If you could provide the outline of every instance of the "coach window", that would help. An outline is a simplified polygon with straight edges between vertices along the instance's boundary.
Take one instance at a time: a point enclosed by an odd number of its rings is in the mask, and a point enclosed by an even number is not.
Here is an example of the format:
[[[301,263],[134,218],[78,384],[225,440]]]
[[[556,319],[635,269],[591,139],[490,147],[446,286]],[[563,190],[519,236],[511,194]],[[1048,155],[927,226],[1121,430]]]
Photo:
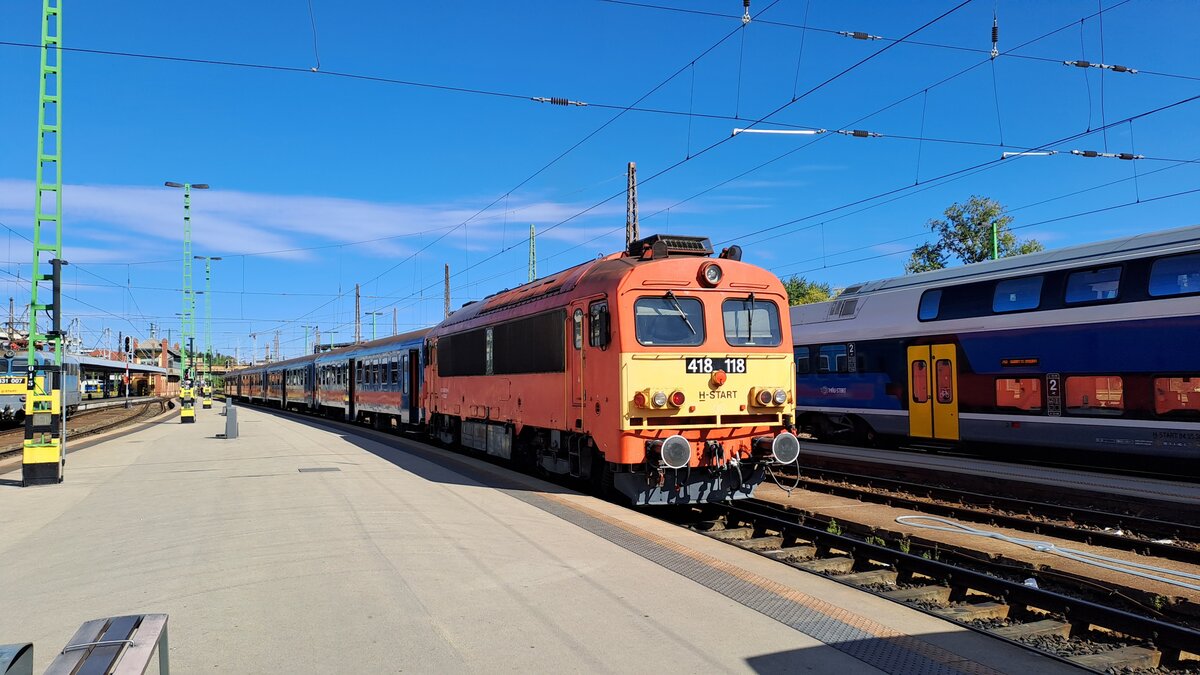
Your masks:
[[[1105,268],[1071,273],[1068,277],[1065,300],[1067,304],[1097,302],[1117,299],[1121,274],[1121,267],[1116,266]]]
[[[401,380],[400,379],[400,360],[393,360],[391,363],[391,380],[392,384],[399,384]]]
[[[1036,309],[1040,304],[1040,299],[1043,277],[1038,276],[1004,280],[997,283],[993,299],[993,311],[998,313]]]
[[[769,347],[778,346],[781,341],[779,310],[774,302],[756,299],[753,293],[746,298],[728,299],[722,303],[722,313],[726,342],[731,346],[756,346]]]
[[[1190,254],[1156,260],[1152,265],[1149,287],[1149,295],[1159,297],[1188,294],[1200,292],[1200,254]]]
[[[824,345],[819,348],[818,367],[818,373],[843,372],[848,372],[847,349],[845,344],[836,344],[834,345]]]
[[[1168,377],[1154,379],[1155,396],[1155,412],[1159,415],[1170,414],[1174,416],[1200,417],[1200,377]]]
[[[996,407],[1001,408],[1015,409],[1023,411],[1040,411],[1042,407],[1042,394],[1040,380],[1037,378],[1027,377],[1025,378],[1000,378],[995,381],[996,401]]]
[[[929,402],[929,381],[926,361],[922,360],[917,360],[912,363],[911,369],[912,393],[912,399],[914,403],[923,404]]]
[[[578,350],[582,348],[583,322],[583,309],[575,309],[573,316],[573,342],[574,348]]]
[[[1067,376],[1065,386],[1067,411],[1074,414],[1097,415],[1120,415],[1124,409],[1123,380],[1120,376],[1110,375],[1100,375],[1096,376]]]
[[[705,323],[702,303],[696,298],[676,296],[672,291],[665,296],[639,298],[635,303],[635,332],[638,342],[645,346],[691,346],[703,344],[705,340]]]
[[[920,298],[918,313],[918,319],[921,321],[935,320],[938,316],[942,289],[926,290]]]
[[[811,372],[810,357],[810,349],[807,347],[800,347],[795,350],[795,354],[797,374],[807,374]]]

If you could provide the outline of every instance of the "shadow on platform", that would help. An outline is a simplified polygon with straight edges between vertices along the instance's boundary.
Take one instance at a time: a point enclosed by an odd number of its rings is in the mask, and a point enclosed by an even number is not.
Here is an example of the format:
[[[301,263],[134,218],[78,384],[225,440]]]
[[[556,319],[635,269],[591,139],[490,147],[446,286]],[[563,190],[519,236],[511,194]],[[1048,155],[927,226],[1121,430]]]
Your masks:
[[[1021,656],[1006,661],[1012,669],[994,670],[982,666],[970,656],[979,654],[983,637],[968,631],[946,632],[923,636],[878,637],[840,641],[835,643],[765,654],[746,659],[747,667],[761,675],[792,674],[796,673],[867,672],[869,667],[887,673],[907,674],[916,673],[946,674],[988,672],[1037,672],[1058,673],[1085,672],[1070,665],[996,641],[997,649],[1014,651]],[[858,663],[847,668],[846,657],[856,659]],[[998,653],[993,663],[1003,659]]]
[[[532,477],[541,484],[534,487],[516,477],[504,475],[517,470],[496,459],[479,453],[468,454],[430,446],[404,432],[392,433],[363,427],[362,431],[369,435],[363,436],[343,428],[340,423],[288,413],[281,415],[280,411],[254,406],[254,410],[282,416],[293,422],[334,434],[343,440],[408,472],[429,481],[439,483],[558,494],[575,494],[579,491],[549,482],[539,477]],[[522,475],[526,482],[531,477]],[[587,487],[580,484],[580,491]]]

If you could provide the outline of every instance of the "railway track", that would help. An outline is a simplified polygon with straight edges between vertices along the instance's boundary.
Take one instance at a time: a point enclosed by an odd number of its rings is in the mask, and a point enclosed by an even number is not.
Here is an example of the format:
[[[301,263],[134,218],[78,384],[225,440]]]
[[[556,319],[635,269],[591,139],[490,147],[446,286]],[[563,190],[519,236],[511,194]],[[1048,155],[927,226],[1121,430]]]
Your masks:
[[[1200,522],[1183,522],[1038,500],[971,491],[910,481],[824,469],[805,469],[802,476],[787,476],[786,481],[798,480],[798,488],[911,510],[916,512],[1006,528],[1191,564],[1200,565]]]
[[[1141,613],[1104,604],[1082,590],[1087,580],[1053,579],[1055,585],[1065,584],[1070,590],[1043,588],[1024,579],[1031,571],[900,540],[890,541],[875,534],[863,539],[841,531],[835,522],[801,515],[757,499],[706,508],[695,520],[684,519],[679,523],[712,537],[793,566],[916,608],[1076,665],[1102,672],[1128,668],[1194,669],[1200,666],[1200,631]],[[1093,596],[1103,596],[1106,589],[1094,588]]]
[[[165,410],[166,403],[163,399],[136,404],[128,409],[119,406],[81,412],[68,417],[67,422],[68,439],[76,439],[102,433],[119,427],[144,421],[159,415]],[[0,432],[0,462],[19,455],[22,451],[24,436],[24,428],[18,428]]]

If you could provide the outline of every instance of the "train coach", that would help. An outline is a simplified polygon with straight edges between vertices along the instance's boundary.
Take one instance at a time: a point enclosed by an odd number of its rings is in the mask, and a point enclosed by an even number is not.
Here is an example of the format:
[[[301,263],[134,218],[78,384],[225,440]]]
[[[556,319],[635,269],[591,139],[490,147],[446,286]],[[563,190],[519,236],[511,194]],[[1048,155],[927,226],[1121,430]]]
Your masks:
[[[344,421],[366,422],[379,429],[394,429],[421,424],[424,414],[419,405],[419,390],[423,373],[420,357],[423,337],[427,331],[422,330],[342,348],[318,355],[309,355],[240,369],[226,378],[231,384],[231,393],[240,400],[301,412],[313,413]]]
[[[795,341],[798,423],[822,439],[867,442],[890,440],[944,447],[1045,448],[1043,455],[1052,457],[1055,449],[1196,461],[1200,456],[1200,298],[1200,227],[1190,227],[850,286],[833,301],[791,308],[791,320]]]
[[[701,237],[655,236],[634,242],[627,249],[467,305],[430,330],[425,340],[425,399],[430,434],[448,444],[458,444],[552,474],[573,476],[592,481],[601,492],[614,491],[636,504],[694,503],[749,497],[770,464],[795,462],[800,446],[792,432],[792,348],[788,323],[780,319],[788,298],[781,282],[767,271],[740,261],[740,249],[732,247],[713,260],[710,241]]]

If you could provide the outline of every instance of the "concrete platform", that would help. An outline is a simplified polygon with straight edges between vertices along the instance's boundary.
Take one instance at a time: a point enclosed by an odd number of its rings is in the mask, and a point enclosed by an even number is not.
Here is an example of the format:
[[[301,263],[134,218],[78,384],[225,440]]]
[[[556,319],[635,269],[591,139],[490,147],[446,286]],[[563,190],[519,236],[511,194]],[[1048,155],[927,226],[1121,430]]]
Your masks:
[[[16,473],[0,476],[0,642],[34,641],[36,666],[43,669],[83,621],[101,616],[151,612],[170,614],[171,664],[177,672],[428,672],[455,671],[987,673],[1080,672],[1068,666],[625,509],[481,462],[394,437],[351,434],[243,407],[239,439],[219,440],[225,422],[216,409],[198,412],[196,425],[166,423],[71,454],[62,485],[22,489],[13,485]]]

